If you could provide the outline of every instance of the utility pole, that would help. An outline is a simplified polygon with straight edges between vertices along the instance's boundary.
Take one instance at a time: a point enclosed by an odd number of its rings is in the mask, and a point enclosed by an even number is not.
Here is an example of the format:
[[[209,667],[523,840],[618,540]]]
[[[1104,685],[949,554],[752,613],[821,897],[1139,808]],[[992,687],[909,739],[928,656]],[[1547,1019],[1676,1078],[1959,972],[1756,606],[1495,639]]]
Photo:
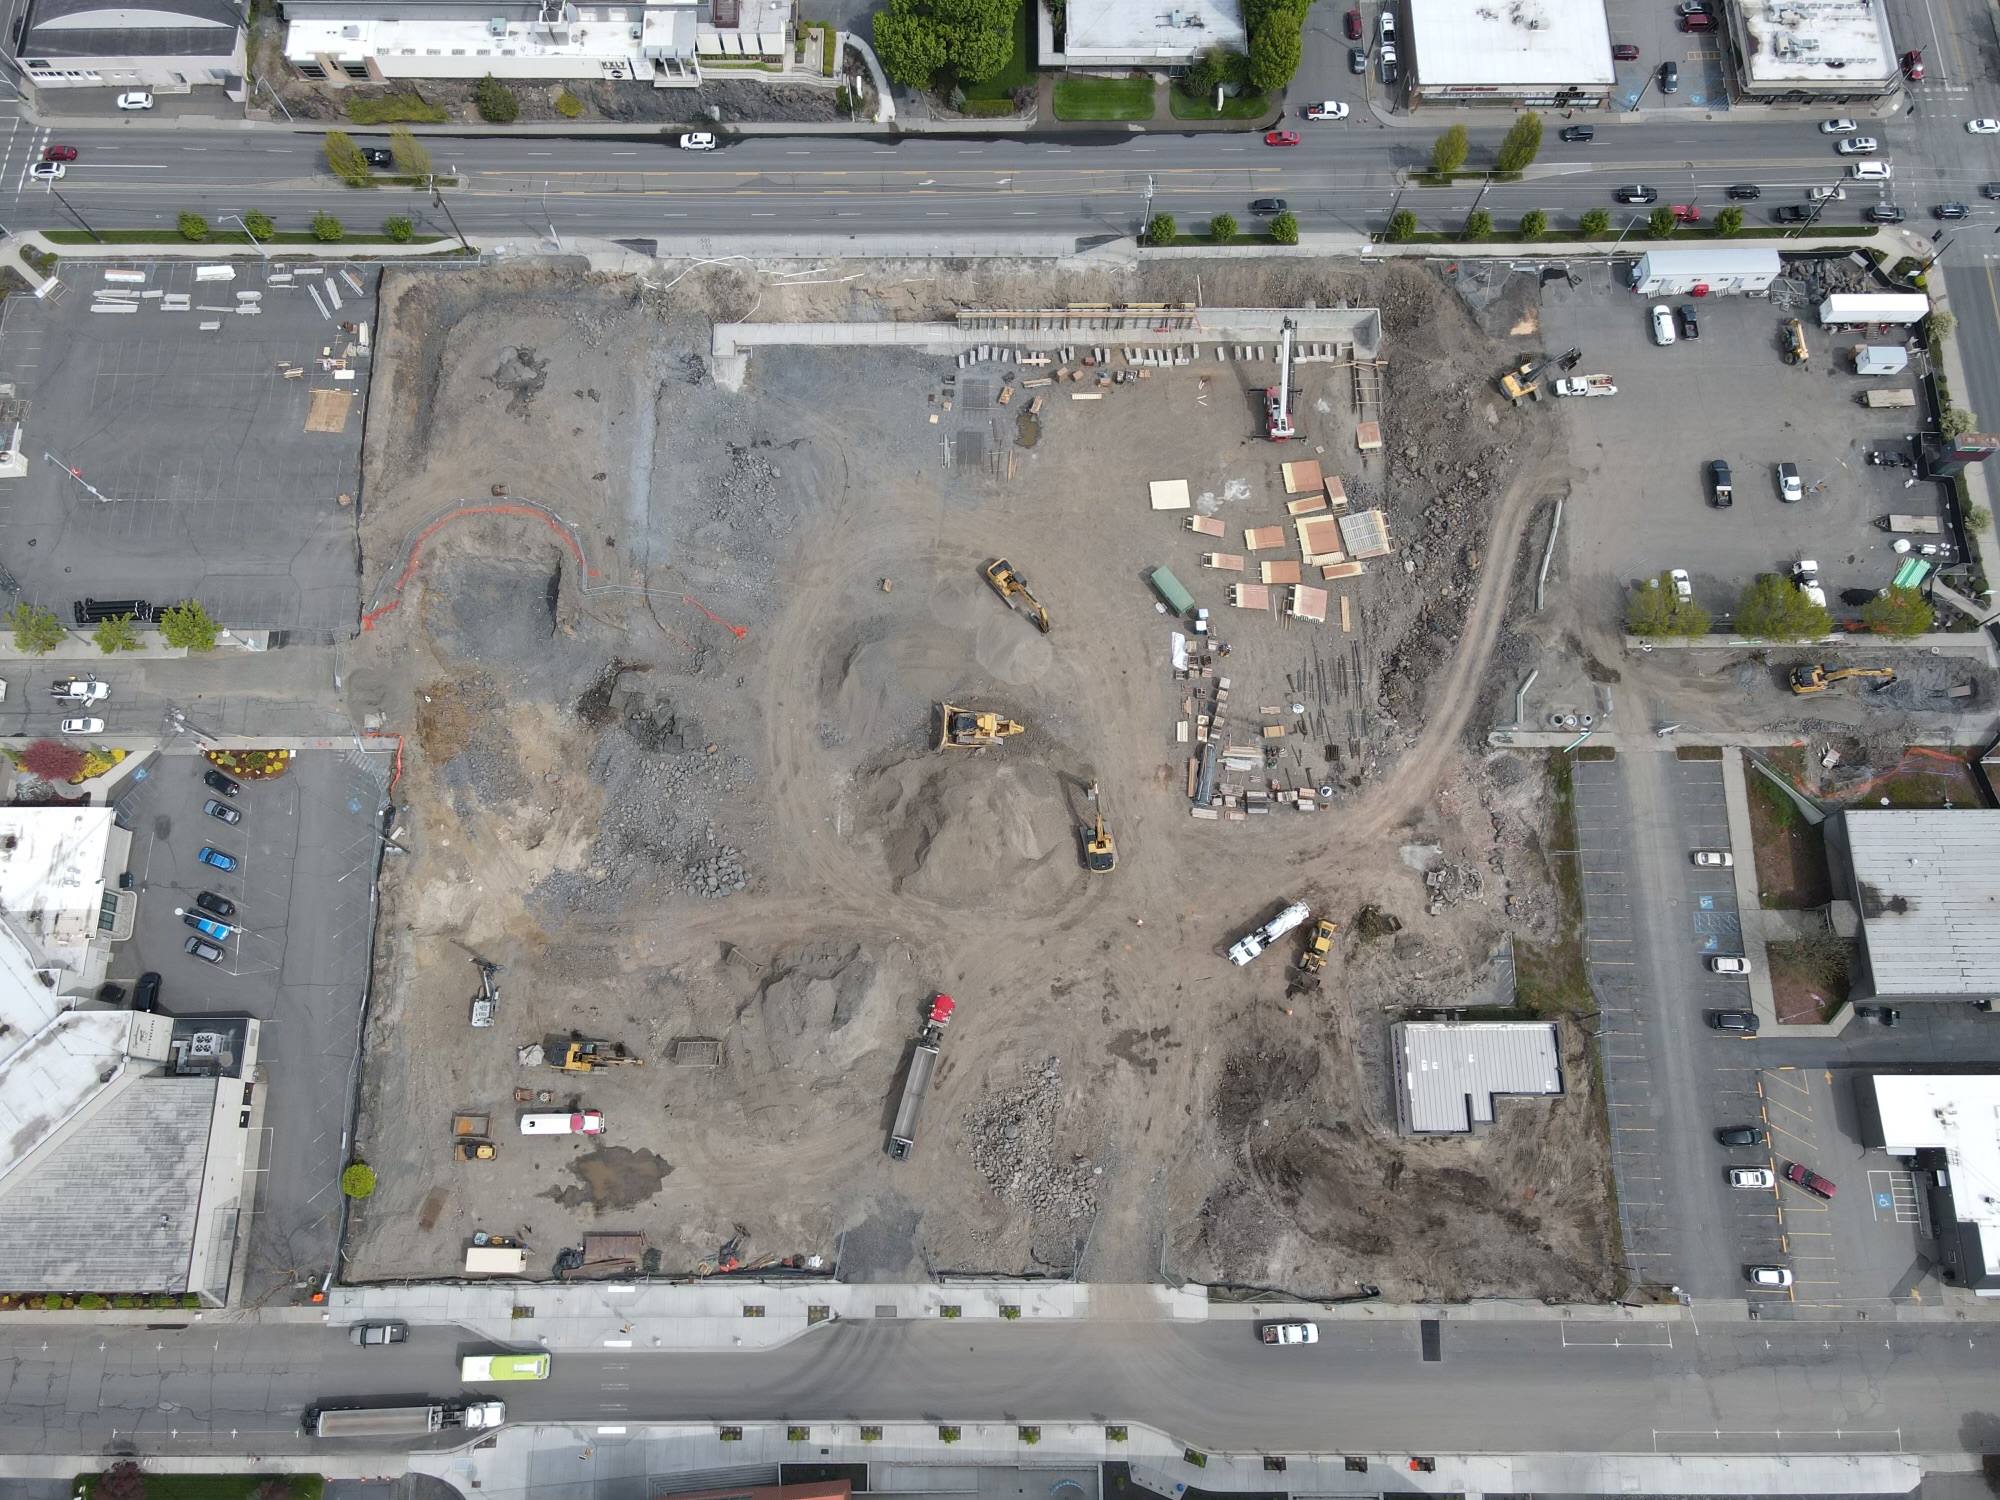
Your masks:
[[[468,255],[474,253],[462,230],[458,225],[441,190],[436,186],[436,175],[433,171],[430,178],[432,194],[432,206],[443,210],[454,232],[460,238],[462,247]]]
[[[1153,175],[1149,173],[1146,180],[1144,207],[1141,230],[1143,234],[1145,228],[1150,225],[1152,214],[1151,205],[1153,201],[1155,190],[1155,180]]]
[[[243,231],[248,239],[259,249],[261,257],[268,261],[268,252],[260,240],[248,230],[247,225],[241,215],[218,215],[219,221],[224,222],[235,221]]]
[[[83,229],[100,245],[106,242],[83,218],[51,182],[49,191],[76,220]]]
[[[547,199],[548,182],[545,178],[542,193],[542,207],[550,238],[559,253],[562,248],[560,238],[553,225],[552,219],[548,214]]]

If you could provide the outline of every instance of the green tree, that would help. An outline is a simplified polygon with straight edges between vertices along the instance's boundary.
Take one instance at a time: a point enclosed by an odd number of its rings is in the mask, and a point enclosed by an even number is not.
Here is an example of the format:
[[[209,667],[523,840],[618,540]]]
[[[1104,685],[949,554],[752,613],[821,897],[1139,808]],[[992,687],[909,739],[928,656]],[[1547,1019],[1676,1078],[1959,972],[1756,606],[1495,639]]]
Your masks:
[[[362,1162],[354,1162],[344,1169],[339,1182],[344,1196],[355,1199],[365,1199],[371,1196],[377,1184],[377,1175],[371,1167]]]
[[[1608,233],[1611,223],[1610,211],[1600,206],[1588,209],[1580,216],[1579,225],[1580,233],[1587,238],[1599,238]]]
[[[878,54],[891,77],[914,87],[933,87],[948,68],[952,83],[975,83],[991,78],[1006,66],[1013,52],[1015,19],[1024,0],[891,0],[887,8],[875,15],[874,32]]]
[[[53,610],[36,607],[24,601],[16,601],[5,617],[5,622],[12,631],[14,643],[18,650],[33,655],[45,654],[67,639],[67,631]]]
[[[344,236],[344,227],[338,218],[322,210],[315,212],[310,222],[310,230],[315,240],[326,243],[336,242]]]
[[[101,620],[91,638],[106,656],[121,652],[138,650],[140,644],[131,613]]]
[[[1180,80],[1183,91],[1192,97],[1199,99],[1210,97],[1217,88],[1227,81],[1224,60],[1224,49],[1218,45],[1206,49],[1192,62]]]
[[[163,610],[158,618],[161,635],[169,646],[200,652],[212,650],[215,646],[219,627],[197,600],[187,600]]]
[[[1693,637],[1707,634],[1712,624],[1712,615],[1695,600],[1679,600],[1670,573],[1664,572],[1628,593],[1626,604],[1626,623],[1629,634],[1645,637]]]
[[[1269,230],[1274,241],[1281,245],[1297,245],[1299,238],[1299,228],[1297,219],[1295,214],[1288,210],[1277,215],[1270,221]]]
[[[256,241],[269,241],[276,232],[274,222],[269,215],[260,211],[249,211],[242,216],[243,225],[248,235]]]
[[[1432,175],[1441,176],[1455,172],[1464,162],[1469,150],[1468,134],[1465,125],[1454,123],[1434,140],[1429,170]]]
[[[1992,512],[1986,507],[1975,503],[1966,505],[1962,512],[1962,518],[1965,529],[1971,533],[1982,533],[1992,526]]]
[[[1956,316],[1944,308],[1933,311],[1928,318],[1928,332],[1933,341],[1941,342],[1951,337],[1956,327]]]
[[[1933,621],[1933,608],[1914,587],[1890,587],[1877,594],[1861,609],[1861,620],[1870,631],[1901,639],[1911,638],[1924,633],[1931,628]]]
[[[1655,238],[1667,238],[1673,234],[1678,224],[1678,220],[1670,207],[1662,206],[1653,210],[1648,221],[1649,233]]]
[[[193,242],[200,242],[207,239],[209,232],[208,223],[202,215],[191,212],[183,212],[178,215],[177,222],[178,231],[184,239]]]
[[[1302,61],[1302,27],[1298,22],[1275,18],[1266,22],[1250,39],[1248,82],[1253,89],[1268,92],[1284,88],[1291,82]]]
[[[406,127],[394,127],[389,132],[390,149],[396,169],[402,175],[413,177],[428,177],[435,171],[431,153]],[[563,97],[569,97],[565,89]]]
[[[1944,411],[1939,420],[1939,430],[1946,438],[1956,438],[1974,429],[1977,420],[1972,413],[1962,408],[1952,407]]]
[[[1730,205],[1721,209],[1716,213],[1714,222],[1717,233],[1722,236],[1733,236],[1742,229],[1744,221],[1744,211],[1739,206]]]
[[[1407,242],[1413,239],[1418,231],[1418,221],[1415,213],[1408,209],[1398,209],[1390,218],[1388,228],[1388,237],[1395,242]]]
[[[1530,240],[1538,239],[1547,232],[1548,220],[1545,210],[1532,209],[1523,213],[1520,224],[1520,232],[1523,237]]]
[[[351,186],[365,186],[371,178],[371,170],[360,148],[346,132],[335,130],[328,132],[323,141],[323,153],[328,166],[336,175]]]
[[[1464,237],[1469,241],[1483,241],[1491,235],[1493,227],[1492,214],[1482,208],[1473,210],[1468,214],[1463,231]]]
[[[1815,603],[1790,579],[1781,575],[1767,574],[1760,576],[1743,589],[1734,618],[1734,627],[1739,634],[1754,638],[1774,640],[1806,640],[1825,635],[1831,629],[1831,616],[1825,607]]]
[[[1177,235],[1177,224],[1173,215],[1165,212],[1154,213],[1145,226],[1141,238],[1143,244],[1154,246],[1169,245]]]
[[[1213,216],[1210,221],[1209,230],[1211,238],[1220,243],[1227,243],[1235,237],[1239,228],[1237,220],[1226,211]]]
[[[518,116],[519,108],[518,99],[508,86],[489,73],[475,85],[473,97],[476,109],[482,120],[488,123],[513,123]]]
[[[559,113],[569,119],[578,118],[584,111],[584,103],[564,87],[560,91],[554,105]]]
[[[392,241],[398,243],[407,243],[414,237],[414,222],[409,216],[395,215],[384,220],[383,232]]]
[[[1543,133],[1542,118],[1538,112],[1528,111],[1517,118],[1496,152],[1495,169],[1503,173],[1519,173],[1532,164],[1539,152]]]

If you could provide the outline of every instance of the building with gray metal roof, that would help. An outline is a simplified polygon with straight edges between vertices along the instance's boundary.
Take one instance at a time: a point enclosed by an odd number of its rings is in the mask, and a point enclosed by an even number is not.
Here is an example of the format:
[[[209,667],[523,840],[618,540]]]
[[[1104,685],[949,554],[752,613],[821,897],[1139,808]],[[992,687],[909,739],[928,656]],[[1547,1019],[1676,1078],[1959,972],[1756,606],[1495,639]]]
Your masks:
[[[1853,809],[1829,820],[1830,853],[1838,875],[1844,863],[1848,892],[1860,915],[1863,968],[1854,998],[1960,1001],[2000,996],[2000,810],[1974,809]]]
[[[1402,1022],[1391,1028],[1399,1128],[1406,1134],[1462,1134],[1495,1120],[1495,1100],[1501,1096],[1554,1096],[1563,1093],[1559,1046],[1554,1023],[1483,1022],[1459,1023]]]

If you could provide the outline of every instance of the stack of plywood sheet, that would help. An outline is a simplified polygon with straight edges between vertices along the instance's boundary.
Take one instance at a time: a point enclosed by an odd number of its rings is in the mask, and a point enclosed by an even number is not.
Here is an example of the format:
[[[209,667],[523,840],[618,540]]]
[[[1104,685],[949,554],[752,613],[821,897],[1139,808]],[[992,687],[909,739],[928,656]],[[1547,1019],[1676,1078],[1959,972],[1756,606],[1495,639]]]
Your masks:
[[[1357,449],[1364,452],[1381,450],[1383,443],[1379,422],[1363,421],[1356,424]]]
[[[1295,585],[1301,582],[1301,562],[1287,560],[1285,561],[1262,561],[1261,566],[1261,581],[1268,585]]]
[[[1283,528],[1278,526],[1245,529],[1245,547],[1248,552],[1279,549],[1285,545]]]
[[[1188,483],[1184,480],[1151,481],[1149,485],[1151,508],[1157,511],[1189,509],[1191,505]]]
[[[1270,591],[1266,585],[1244,583],[1229,585],[1229,601],[1233,607],[1248,609],[1268,609],[1270,601]]]
[[[1296,585],[1289,590],[1288,610],[1292,616],[1319,622],[1325,622],[1328,594],[1325,589],[1302,585]]]
[[[1313,495],[1306,498],[1288,501],[1287,512],[1294,517],[1317,513],[1327,509],[1327,501],[1320,495]]]
[[[1215,553],[1203,553],[1202,560],[1203,566],[1215,569],[1238,572],[1244,572],[1246,559],[1242,554]]]
[[[1217,518],[1200,515],[1192,515],[1184,519],[1184,525],[1190,532],[1216,537],[1223,537],[1228,533],[1224,523]]]
[[[1321,567],[1320,571],[1323,580],[1332,581],[1360,576],[1366,572],[1365,564],[1357,561],[1344,561],[1336,564]]]
[[[1348,501],[1343,482],[1337,475],[1325,478],[1324,491],[1327,504],[1336,509],[1346,508]]]
[[[1282,463],[1281,469],[1285,491],[1291,495],[1303,494],[1320,490],[1323,480],[1321,465],[1316,459]]]
[[[1294,523],[1303,557],[1307,564],[1316,566],[1345,560],[1339,524],[1332,515],[1313,518],[1299,518]]]
[[[1392,550],[1384,513],[1379,510],[1371,510],[1340,517],[1338,524],[1347,554],[1353,559],[1364,559],[1388,555]]]

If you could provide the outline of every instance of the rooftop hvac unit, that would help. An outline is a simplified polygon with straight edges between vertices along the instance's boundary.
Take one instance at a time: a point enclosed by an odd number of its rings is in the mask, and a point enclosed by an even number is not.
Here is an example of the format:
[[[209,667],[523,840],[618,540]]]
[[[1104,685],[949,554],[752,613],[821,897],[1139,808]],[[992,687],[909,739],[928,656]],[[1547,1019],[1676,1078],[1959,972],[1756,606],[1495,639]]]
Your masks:
[[[358,39],[361,35],[359,24],[344,24],[341,29],[341,36],[345,39]]]
[[[489,19],[488,24],[489,34],[496,37],[505,36],[507,29],[507,21],[505,17],[494,17]]]

